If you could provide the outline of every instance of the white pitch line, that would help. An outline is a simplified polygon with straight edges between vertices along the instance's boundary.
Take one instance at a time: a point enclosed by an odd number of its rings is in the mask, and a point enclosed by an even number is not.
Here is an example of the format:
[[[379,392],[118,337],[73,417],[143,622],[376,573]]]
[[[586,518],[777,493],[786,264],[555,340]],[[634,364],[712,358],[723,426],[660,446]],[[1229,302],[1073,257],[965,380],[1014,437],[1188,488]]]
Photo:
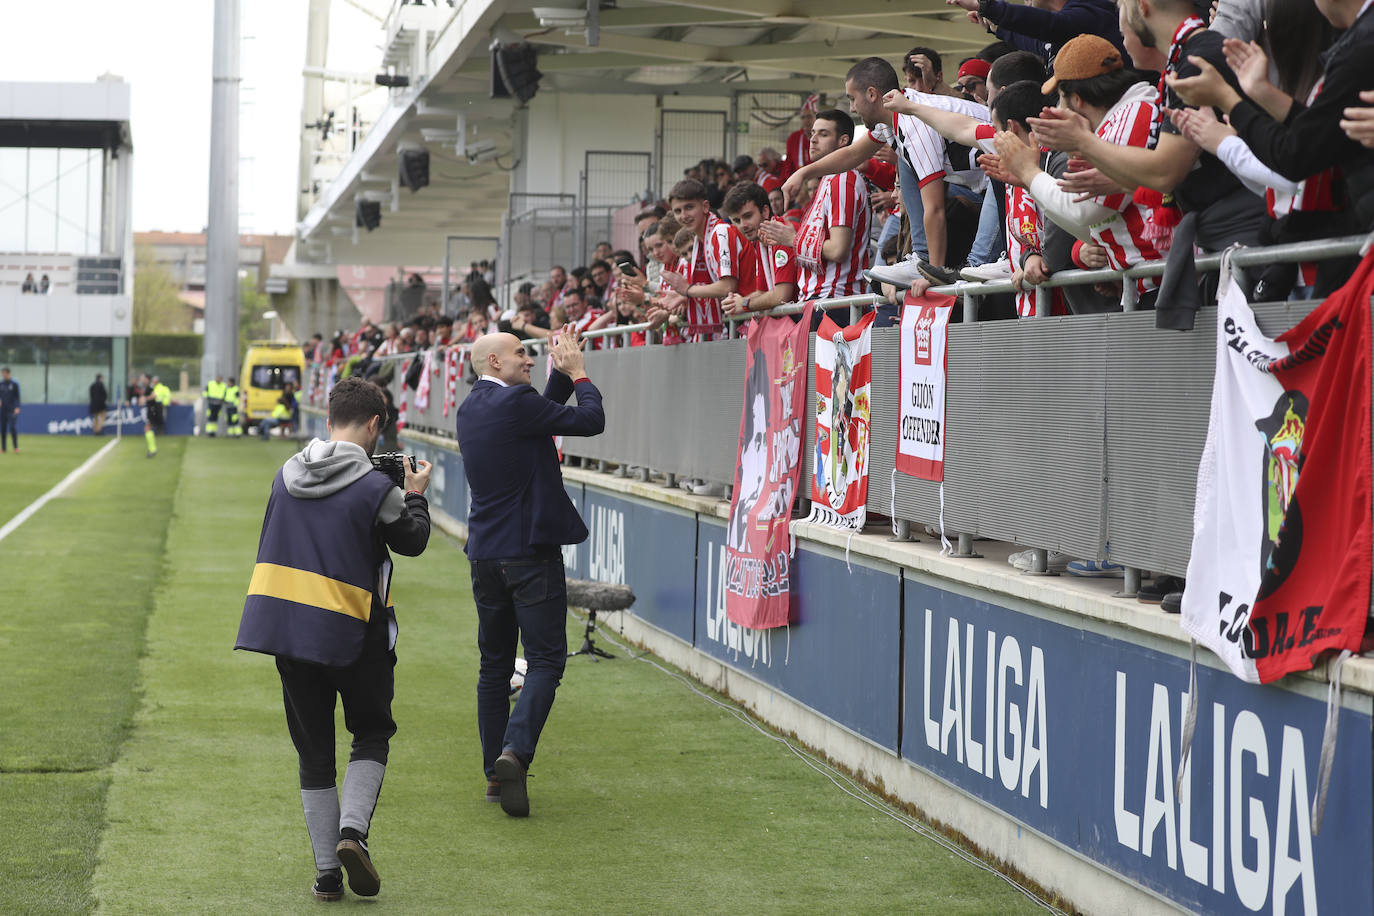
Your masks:
[[[109,442],[45,493],[7,522],[0,529],[0,542],[18,528],[48,502],[60,495],[74,482],[83,475],[120,441],[117,437]]]

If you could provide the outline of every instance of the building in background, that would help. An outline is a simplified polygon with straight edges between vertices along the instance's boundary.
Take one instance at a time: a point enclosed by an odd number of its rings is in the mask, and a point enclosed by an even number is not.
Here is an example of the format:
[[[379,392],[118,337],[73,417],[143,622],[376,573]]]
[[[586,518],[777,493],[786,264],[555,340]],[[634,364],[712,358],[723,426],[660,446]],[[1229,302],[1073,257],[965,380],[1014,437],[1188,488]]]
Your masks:
[[[154,231],[134,233],[135,245],[146,261],[167,272],[179,290],[179,297],[191,313],[188,326],[193,333],[203,333],[206,273],[206,233]],[[238,268],[240,278],[249,280],[260,294],[283,290],[268,280],[271,267],[283,263],[293,241],[291,236],[240,234]]]
[[[118,77],[106,76],[92,83],[0,83],[0,364],[9,366],[21,386],[25,405],[62,404],[86,405],[89,386],[97,372],[104,374],[113,396],[128,367],[134,273],[131,192],[133,153],[130,120],[131,88]]]

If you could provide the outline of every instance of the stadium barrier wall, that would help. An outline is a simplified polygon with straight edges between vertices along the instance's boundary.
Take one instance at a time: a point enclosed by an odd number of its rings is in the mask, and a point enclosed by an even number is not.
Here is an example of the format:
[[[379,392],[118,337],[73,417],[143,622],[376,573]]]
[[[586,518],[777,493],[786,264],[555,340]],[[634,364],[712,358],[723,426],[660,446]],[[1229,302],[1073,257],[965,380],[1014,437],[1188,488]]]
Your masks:
[[[1000,563],[939,556],[938,546],[845,532],[798,524],[794,623],[765,632],[739,627],[726,619],[722,568],[725,504],[652,483],[567,467],[564,480],[591,533],[587,541],[564,549],[568,575],[630,585],[638,597],[632,610],[611,616],[611,627],[729,695],[894,798],[909,803],[1087,913],[1369,913],[1374,903],[1374,662],[1357,658],[1346,664],[1325,821],[1317,834],[1311,828],[1326,710],[1325,669],[1267,686],[1243,684],[1204,652],[1197,665],[1197,724],[1189,763],[1175,784],[1189,688],[1189,645],[1175,618],[1070,581],[1025,576]],[[463,536],[468,489],[454,441],[414,431],[402,435],[407,449],[435,463],[433,504],[437,521]],[[323,435],[323,415],[308,407],[303,417],[308,433]]]
[[[87,404],[22,404],[18,428],[20,434],[90,434],[94,428]],[[123,406],[107,409],[102,435],[114,436],[117,422],[122,425],[122,432],[129,435],[142,434],[145,428],[142,408]],[[171,435],[193,435],[195,426],[195,407],[188,404],[171,404],[167,410],[165,433]]]

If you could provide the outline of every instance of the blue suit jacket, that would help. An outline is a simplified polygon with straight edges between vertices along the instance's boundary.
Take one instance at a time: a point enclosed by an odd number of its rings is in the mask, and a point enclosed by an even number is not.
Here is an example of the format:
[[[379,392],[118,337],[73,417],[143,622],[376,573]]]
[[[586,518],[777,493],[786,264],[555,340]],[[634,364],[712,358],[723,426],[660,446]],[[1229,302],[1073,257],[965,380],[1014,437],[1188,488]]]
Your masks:
[[[504,386],[479,379],[457,410],[457,436],[470,491],[470,505],[466,551],[471,560],[530,556],[538,546],[581,543],[589,532],[564,488],[553,435],[593,436],[603,432],[605,422],[601,394],[588,379],[573,385],[567,375],[554,371],[542,396],[529,385]],[[575,389],[577,406],[564,404]]]

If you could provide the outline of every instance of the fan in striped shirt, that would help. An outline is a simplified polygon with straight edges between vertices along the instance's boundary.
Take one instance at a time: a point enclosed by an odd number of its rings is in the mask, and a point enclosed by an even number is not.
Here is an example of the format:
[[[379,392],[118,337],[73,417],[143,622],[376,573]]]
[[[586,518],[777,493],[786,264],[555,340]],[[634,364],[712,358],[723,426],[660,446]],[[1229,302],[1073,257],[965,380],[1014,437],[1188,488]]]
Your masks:
[[[696,237],[688,259],[688,274],[675,271],[663,271],[663,281],[675,292],[687,298],[687,331],[690,339],[700,341],[720,339],[725,337],[720,299],[737,290],[739,266],[745,242],[733,226],[715,216],[709,209],[706,189],[700,182],[685,179],[675,184],[669,193],[669,203],[676,219]]]
[[[865,285],[864,272],[871,265],[868,242],[871,214],[867,185],[860,173],[851,168],[824,175],[798,230],[782,222],[768,222],[759,229],[759,238],[768,245],[793,247],[799,264],[799,297],[803,300],[843,297],[861,293]],[[795,191],[809,176],[804,173],[811,168],[822,174],[821,160],[852,145],[854,130],[853,120],[845,113],[832,109],[818,114],[813,128],[811,150],[813,163],[789,178],[788,187]]]
[[[730,315],[753,311],[762,311],[794,300],[797,287],[797,263],[795,253],[791,247],[770,245],[759,234],[762,225],[775,219],[767,194],[759,185],[749,182],[738,182],[726,195],[722,209],[746,241],[747,247],[740,274],[740,284],[737,292],[725,297],[722,303],[724,311]]]

